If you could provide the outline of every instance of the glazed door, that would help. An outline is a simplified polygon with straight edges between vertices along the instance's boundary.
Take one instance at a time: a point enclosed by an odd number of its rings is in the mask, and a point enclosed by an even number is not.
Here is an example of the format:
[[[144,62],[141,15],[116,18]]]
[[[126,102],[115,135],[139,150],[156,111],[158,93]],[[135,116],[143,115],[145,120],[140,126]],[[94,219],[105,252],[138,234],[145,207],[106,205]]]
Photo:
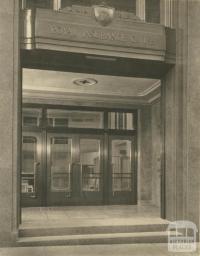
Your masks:
[[[42,202],[42,190],[43,172],[42,161],[41,163],[42,146],[41,133],[37,132],[23,132],[22,139],[22,158],[21,181],[21,203],[22,207],[30,206],[41,206]]]
[[[109,162],[108,167],[109,189],[109,204],[136,204],[137,193],[136,184],[136,171],[135,160],[134,139],[130,136],[111,136],[109,140]]]
[[[101,136],[94,135],[84,136],[83,135],[79,137],[79,154],[80,168],[78,172],[80,173],[80,196],[81,202],[84,204],[103,204],[103,140]]]
[[[74,140],[72,135],[58,134],[48,134],[47,137],[47,205],[54,205],[52,206],[60,205],[64,205],[71,199],[72,191],[72,164],[74,160],[74,156],[73,152],[74,148]]]
[[[47,205],[67,205],[96,204],[101,203],[103,199],[102,184],[102,139],[98,136],[84,135],[56,134],[52,133],[47,135]]]

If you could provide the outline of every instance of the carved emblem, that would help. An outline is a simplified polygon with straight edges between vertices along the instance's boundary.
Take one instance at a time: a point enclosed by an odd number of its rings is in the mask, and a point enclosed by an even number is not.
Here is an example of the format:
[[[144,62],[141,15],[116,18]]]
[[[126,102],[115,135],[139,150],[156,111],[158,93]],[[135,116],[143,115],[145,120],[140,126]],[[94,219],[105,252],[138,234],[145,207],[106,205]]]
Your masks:
[[[93,6],[94,10],[94,14],[97,21],[98,22],[103,26],[105,26],[109,25],[112,21],[114,17],[115,12],[115,8],[103,5],[98,5],[100,6],[95,5],[97,6]]]

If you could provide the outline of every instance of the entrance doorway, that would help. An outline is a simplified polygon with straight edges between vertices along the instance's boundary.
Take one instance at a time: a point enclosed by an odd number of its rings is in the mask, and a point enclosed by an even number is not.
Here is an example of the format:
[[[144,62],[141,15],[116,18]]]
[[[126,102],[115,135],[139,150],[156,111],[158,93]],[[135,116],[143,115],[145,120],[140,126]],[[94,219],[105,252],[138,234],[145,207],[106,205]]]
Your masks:
[[[106,110],[101,111],[104,121],[101,129],[70,128],[72,122],[72,117],[66,116],[66,112],[59,116],[59,122],[53,118],[53,122],[48,122],[52,116],[48,117],[48,109],[44,107],[41,112],[36,104],[36,108],[26,108],[23,115],[23,124],[24,130],[22,136],[22,170],[21,174],[22,190],[22,207],[45,206],[87,205],[118,204],[136,204],[137,202],[136,147],[136,130],[133,129],[136,114],[123,112],[119,113]],[[108,122],[110,113],[116,116],[124,117],[123,121],[125,126],[125,122],[129,123],[129,130],[118,129],[110,129],[108,123],[114,128],[112,122]],[[69,115],[77,115],[78,110],[75,112],[71,111]],[[85,111],[79,111],[83,118]],[[73,118],[74,122],[79,120],[77,116]],[[97,112],[91,112],[94,117]],[[89,122],[93,123],[92,116]],[[126,117],[131,117],[131,125],[129,118]],[[78,126],[75,122],[73,126]],[[115,124],[119,127],[116,122],[114,119]]]
[[[47,205],[55,205],[78,204],[78,205],[85,204],[99,204],[103,203],[103,137],[100,135],[91,135],[48,133],[47,136]]]

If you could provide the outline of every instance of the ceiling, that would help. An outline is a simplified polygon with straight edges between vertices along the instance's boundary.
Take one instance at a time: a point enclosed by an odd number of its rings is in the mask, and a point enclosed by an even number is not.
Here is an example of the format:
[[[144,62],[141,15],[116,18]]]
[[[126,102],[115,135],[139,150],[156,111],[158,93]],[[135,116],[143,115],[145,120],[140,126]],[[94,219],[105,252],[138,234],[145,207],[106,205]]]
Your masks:
[[[44,70],[30,69],[23,69],[23,88],[24,96],[29,95],[31,98],[31,94],[40,93],[45,93],[46,96],[52,94],[56,97],[67,95],[80,96],[80,95],[87,96],[103,97],[108,96],[114,97],[133,98],[140,98],[145,97],[151,94],[156,90],[160,89],[160,81],[155,79],[151,79],[130,77],[126,77],[102,75],[79,73],[65,72]],[[93,85],[86,85],[82,86],[74,84],[74,81],[78,79],[86,79],[88,78],[96,79],[97,83]]]

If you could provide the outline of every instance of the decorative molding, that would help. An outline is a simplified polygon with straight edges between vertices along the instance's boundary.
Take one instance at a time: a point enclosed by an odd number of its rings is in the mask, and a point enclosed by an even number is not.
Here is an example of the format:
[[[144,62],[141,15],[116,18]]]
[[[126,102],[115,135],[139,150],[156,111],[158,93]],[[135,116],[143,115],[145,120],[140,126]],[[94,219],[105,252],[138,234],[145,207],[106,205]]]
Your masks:
[[[111,95],[88,93],[66,92],[68,91],[57,91],[56,89],[52,88],[46,88],[42,90],[38,90],[34,88],[27,88],[23,90],[23,97],[29,99],[39,99],[44,98],[44,100],[52,100],[50,99],[59,100],[67,100],[68,102],[73,101],[90,102],[88,101],[95,102],[99,102],[103,103],[103,104],[108,102],[112,104],[132,104],[130,105],[140,104],[144,105],[145,104],[150,104],[160,97],[160,81],[158,81],[155,83],[149,88],[145,90],[141,93],[135,96],[122,96],[119,94]]]
[[[59,11],[61,8],[61,4],[62,0],[53,0],[53,10],[55,11]]]
[[[30,94],[24,91],[23,96],[23,103],[27,103],[48,104],[62,105],[81,106],[96,106],[101,107],[103,106],[108,107],[121,108],[135,108],[143,105],[147,105],[149,104],[146,100],[139,98],[132,98],[128,100],[123,97],[118,97],[114,98],[112,97],[108,98],[102,97],[95,97],[97,98],[91,97],[74,97],[70,94],[71,95],[63,95],[63,94],[56,97],[55,98],[55,94],[39,93],[32,93]]]
[[[145,12],[145,4],[146,0],[136,0],[136,16],[137,16],[143,21],[145,21],[146,17]]]
[[[82,16],[91,17],[95,18],[94,10],[93,7],[82,6],[76,5],[71,5],[73,6],[68,6],[64,8],[59,10],[62,13],[68,14],[72,14]],[[138,16],[133,13],[129,12],[116,10],[115,12],[114,19],[119,20],[129,21],[138,22],[143,22],[143,19],[142,19]],[[140,1],[142,0],[138,0]],[[60,0],[57,0],[58,1]]]
[[[138,96],[143,97],[148,95],[153,92],[157,89],[160,88],[161,84],[161,81],[159,80],[155,82],[150,88],[146,89],[142,92],[138,94]]]
[[[171,27],[172,29],[173,25],[173,1],[175,0],[161,0],[160,3],[160,16],[161,24],[167,27]]]
[[[157,94],[148,100],[148,103],[151,104],[155,101],[161,97],[161,93],[159,93]]]
[[[26,0],[21,0],[21,8],[23,11],[26,7]]]
[[[35,48],[35,11],[32,9],[27,9],[23,11],[22,16],[24,21],[23,25],[22,36],[24,38],[23,41],[23,45],[27,46],[26,47],[26,49],[30,50]]]

